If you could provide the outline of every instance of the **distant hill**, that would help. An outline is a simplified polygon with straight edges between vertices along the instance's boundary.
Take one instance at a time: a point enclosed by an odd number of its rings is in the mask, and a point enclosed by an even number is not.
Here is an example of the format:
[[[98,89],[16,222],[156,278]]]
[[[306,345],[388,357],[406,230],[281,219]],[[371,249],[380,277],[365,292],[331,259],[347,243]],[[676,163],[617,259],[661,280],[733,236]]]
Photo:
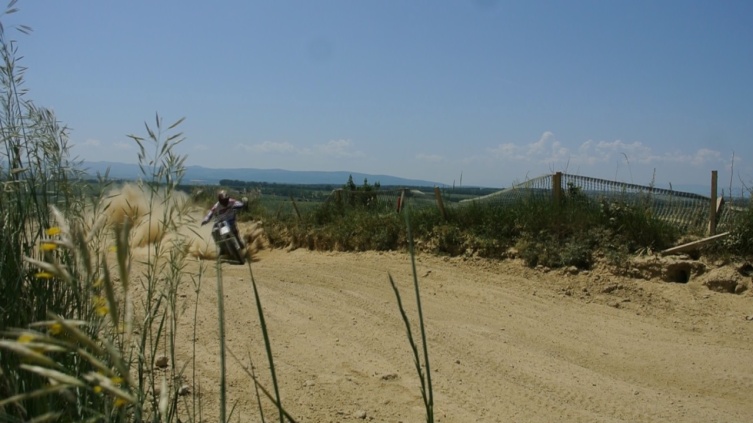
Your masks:
[[[422,186],[431,187],[444,185],[430,181],[409,179],[386,175],[376,175],[344,171],[293,171],[277,169],[233,168],[227,169],[207,168],[199,166],[187,166],[183,181],[187,184],[213,185],[224,179],[252,182],[261,182],[287,184],[325,184],[340,185],[345,184],[351,175],[358,186],[366,179],[371,184],[378,182],[383,186]],[[114,162],[85,162],[83,166],[89,176],[95,177],[98,173],[102,175],[109,169],[109,179],[137,180],[142,176],[139,165]]]

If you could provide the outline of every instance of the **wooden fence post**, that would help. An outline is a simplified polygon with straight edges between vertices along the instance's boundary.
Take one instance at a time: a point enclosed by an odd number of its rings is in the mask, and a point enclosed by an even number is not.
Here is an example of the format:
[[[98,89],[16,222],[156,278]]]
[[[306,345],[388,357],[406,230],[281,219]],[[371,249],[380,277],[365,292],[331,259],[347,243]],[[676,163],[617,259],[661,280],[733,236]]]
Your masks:
[[[407,189],[405,189],[405,188],[401,190],[401,193],[399,197],[398,196],[397,211],[399,214],[402,210],[404,206],[405,196]]]
[[[437,205],[443,218],[446,220],[447,216],[445,208],[443,202],[440,191],[438,187],[435,187],[434,189],[436,201],[437,201]]]
[[[711,193],[709,213],[709,218],[708,235],[712,236],[716,234],[717,212],[717,191],[718,171],[714,169],[711,174]]]
[[[552,190],[553,200],[557,205],[561,204],[563,195],[562,190],[562,172],[556,172],[552,177]]]
[[[299,221],[301,220],[301,215],[297,205],[292,195],[289,196],[295,211]]]

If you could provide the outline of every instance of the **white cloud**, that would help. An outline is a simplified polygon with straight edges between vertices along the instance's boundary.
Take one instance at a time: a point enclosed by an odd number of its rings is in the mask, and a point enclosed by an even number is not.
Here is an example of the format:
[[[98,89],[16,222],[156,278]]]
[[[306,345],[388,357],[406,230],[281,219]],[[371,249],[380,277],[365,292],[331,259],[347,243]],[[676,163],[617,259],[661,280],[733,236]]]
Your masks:
[[[439,163],[443,161],[444,160],[442,156],[434,154],[429,154],[421,153],[416,155],[416,159],[427,162],[434,163]]]
[[[545,154],[546,152],[546,146],[550,140],[556,141],[552,132],[546,131],[542,135],[538,141],[528,145],[528,155],[531,156]]]
[[[300,147],[286,141],[266,141],[256,144],[239,144],[238,147],[248,152],[259,154],[273,154],[293,156],[316,156],[324,158],[345,158],[364,157],[365,153],[353,149],[353,145],[352,141],[345,139],[339,140],[331,140],[325,143],[315,145],[311,148],[305,147]]]
[[[117,141],[112,143],[113,147],[119,150],[133,150],[134,148],[134,142],[121,141]]]
[[[720,152],[704,148],[697,151],[691,160],[691,164],[696,165],[704,165],[708,163],[718,163],[723,162],[723,160]]]
[[[362,152],[358,151],[352,151],[352,141],[345,139],[339,140],[331,140],[324,144],[317,145],[315,150],[326,156],[339,158],[348,157],[362,157],[366,155]]]
[[[522,157],[519,152],[520,152],[521,148],[516,145],[512,143],[505,143],[498,146],[494,148],[487,150],[492,154],[497,157],[516,158]]]
[[[626,143],[620,140],[595,142],[590,140],[580,145],[578,149],[578,154],[573,158],[576,163],[589,164],[604,163],[617,160],[621,161],[624,160],[635,163],[650,163],[661,159],[652,150],[650,147],[644,145],[640,142]]]
[[[88,139],[79,144],[76,144],[77,147],[100,147],[102,142],[96,139]]]
[[[526,161],[538,163],[550,163],[554,161],[569,160],[571,153],[560,141],[558,141],[552,132],[546,131],[541,136],[538,141],[526,144],[505,143],[487,150],[494,156],[500,158],[517,161]]]
[[[579,146],[577,154],[577,158],[581,163],[591,165],[608,161],[610,154],[610,152],[603,150],[598,144],[600,143],[594,143],[593,141],[589,140]]]
[[[289,142],[265,141],[258,144],[249,145],[241,144],[240,146],[247,151],[251,152],[260,153],[274,153],[278,154],[295,153],[299,150]]]
[[[626,161],[633,164],[656,165],[663,163],[680,163],[695,166],[701,166],[713,163],[724,163],[721,152],[705,148],[689,153],[668,152],[660,153],[639,141],[628,143],[621,140],[605,141],[585,141],[574,149],[570,149],[557,139],[551,131],[545,131],[537,141],[528,143],[505,143],[487,150],[493,157],[507,161],[511,161],[533,164],[544,164],[593,165]]]

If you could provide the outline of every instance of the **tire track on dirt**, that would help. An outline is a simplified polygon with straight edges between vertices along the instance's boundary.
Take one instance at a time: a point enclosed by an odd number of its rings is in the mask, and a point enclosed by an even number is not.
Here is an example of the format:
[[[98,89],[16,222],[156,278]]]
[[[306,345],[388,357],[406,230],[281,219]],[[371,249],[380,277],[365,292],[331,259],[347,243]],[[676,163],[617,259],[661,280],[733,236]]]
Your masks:
[[[297,398],[298,405],[305,409],[308,421],[330,421],[363,409],[373,416],[402,418],[412,421],[422,414],[403,414],[405,410],[411,410],[420,402],[417,382],[401,377],[410,371],[411,357],[396,345],[408,349],[404,343],[404,332],[396,310],[385,311],[382,303],[375,307],[374,295],[347,288],[353,285],[352,281],[335,272],[307,273],[304,269],[293,266],[271,277],[263,266],[257,266],[254,272],[261,293],[274,350],[280,358],[276,363],[286,389],[292,387],[288,395]],[[350,402],[328,410],[316,410],[324,397],[340,395],[344,389],[352,392]],[[380,288],[389,293],[388,283],[384,282]],[[286,355],[287,349],[295,349],[295,355]],[[374,391],[380,392],[380,396],[373,396]],[[357,286],[364,288],[366,283]]]
[[[633,312],[585,302],[561,294],[562,282],[545,277],[531,281],[529,271],[514,273],[511,266],[478,266],[423,255],[417,263],[428,336],[437,415],[443,422],[494,421],[549,422],[747,421],[753,410],[746,395],[753,379],[753,363],[738,359],[748,354],[744,337],[727,328],[721,332],[693,332],[670,323],[675,309],[638,316]],[[276,250],[264,252],[252,266],[266,312],[283,398],[290,412],[304,421],[323,422],[348,420],[361,410],[373,421],[424,421],[419,386],[405,332],[387,276],[394,275],[413,326],[417,321],[409,259],[404,254],[284,252]],[[268,377],[261,364],[264,354],[248,272],[245,267],[223,266],[230,345],[235,350],[252,352],[266,385]],[[229,368],[235,397],[251,398],[250,384],[235,364]],[[215,328],[211,289],[200,300],[207,313],[198,324]],[[201,377],[210,384],[216,364],[207,358]],[[706,311],[693,316],[702,323],[713,321],[721,312]],[[255,415],[255,404],[246,399],[238,406],[245,414]],[[199,336],[211,343],[211,337],[205,332]]]

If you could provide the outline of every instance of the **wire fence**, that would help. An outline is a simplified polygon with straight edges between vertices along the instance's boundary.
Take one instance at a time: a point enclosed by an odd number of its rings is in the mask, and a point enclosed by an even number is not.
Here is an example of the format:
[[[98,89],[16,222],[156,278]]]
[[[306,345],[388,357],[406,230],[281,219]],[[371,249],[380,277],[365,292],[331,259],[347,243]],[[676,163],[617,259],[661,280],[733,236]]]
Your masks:
[[[416,207],[422,207],[427,206],[436,207],[434,200],[434,196],[415,189],[381,189],[369,191],[339,189],[332,192],[327,201],[331,201],[340,202],[352,206],[368,206],[370,210],[397,211],[400,206],[410,202],[411,206]]]
[[[520,201],[541,200],[552,200],[556,191],[556,182],[559,178],[561,195],[570,196],[579,195],[592,201],[639,207],[648,211],[655,217],[673,225],[683,232],[694,233],[705,233],[709,225],[711,198],[698,194],[569,174],[550,174],[526,181],[488,195],[473,197],[456,195],[450,190],[393,189],[366,191],[335,190],[326,201],[341,201],[353,205],[367,205],[372,209],[396,211],[400,207],[409,204],[414,208],[432,207],[437,208],[440,202],[447,208],[463,207],[475,203],[486,203],[501,207],[512,205]],[[733,207],[722,207],[717,217],[717,232],[730,230],[737,210]]]
[[[655,217],[676,226],[680,231],[702,233],[708,229],[711,202],[711,198],[698,194],[665,189],[576,175],[560,174],[560,188],[565,196],[574,194],[583,195],[594,201],[623,204],[647,209]],[[524,200],[553,198],[557,175],[545,175],[524,182],[486,196],[461,201],[461,204],[472,202],[488,202],[502,206]],[[733,222],[735,211],[732,207],[722,207],[717,218],[717,231],[728,230]]]

